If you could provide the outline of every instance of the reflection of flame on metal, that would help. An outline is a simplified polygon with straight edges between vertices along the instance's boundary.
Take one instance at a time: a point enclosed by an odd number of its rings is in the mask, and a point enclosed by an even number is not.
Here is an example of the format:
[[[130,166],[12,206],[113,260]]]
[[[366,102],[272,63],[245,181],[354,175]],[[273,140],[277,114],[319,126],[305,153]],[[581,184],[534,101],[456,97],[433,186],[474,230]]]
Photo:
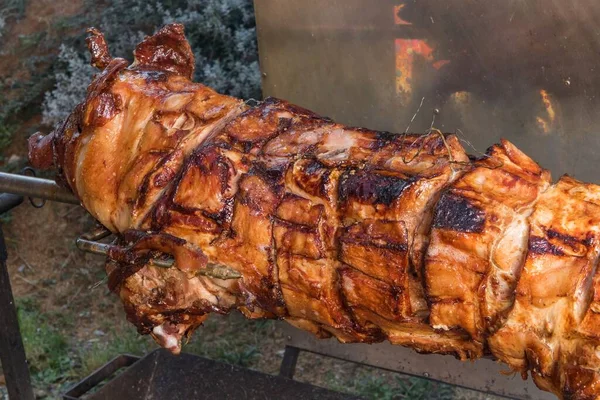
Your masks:
[[[544,105],[546,109],[551,122],[554,122],[556,115],[549,95],[546,90],[541,90],[540,93]]]
[[[400,4],[395,6],[394,7],[394,23],[397,25],[412,25],[412,23],[403,19],[400,15],[401,10],[405,7],[405,4]]]
[[[413,69],[415,54],[422,56],[426,60],[430,61],[434,60],[432,54],[433,50],[424,40],[418,39],[396,39],[395,43],[396,57],[396,92],[399,94],[410,95],[412,91],[412,83]]]
[[[449,61],[451,60],[440,60],[433,62],[432,65],[437,71],[445,65],[451,62]]]
[[[466,91],[459,91],[454,93],[453,93],[450,98],[452,100],[458,104],[462,104],[463,105],[467,104],[470,100],[470,93]]]
[[[548,133],[550,130],[549,125],[546,120],[538,116],[536,119],[537,122],[539,127],[543,130],[544,133]]]
[[[437,70],[450,62],[449,60],[434,60],[433,53],[434,49],[425,42],[427,41],[420,39],[395,39],[396,63],[396,93],[404,96],[408,98],[412,92],[412,82],[415,57],[419,56],[430,63]]]
[[[547,116],[548,117],[537,116],[536,121],[538,125],[544,133],[549,133],[552,128],[554,127],[554,123],[556,119],[556,112],[550,96],[546,90],[543,89],[539,91]]]
[[[452,112],[457,114],[457,116],[464,120],[470,116],[473,112],[471,105],[473,96],[473,94],[467,91],[457,91],[450,95],[447,105],[451,107]]]

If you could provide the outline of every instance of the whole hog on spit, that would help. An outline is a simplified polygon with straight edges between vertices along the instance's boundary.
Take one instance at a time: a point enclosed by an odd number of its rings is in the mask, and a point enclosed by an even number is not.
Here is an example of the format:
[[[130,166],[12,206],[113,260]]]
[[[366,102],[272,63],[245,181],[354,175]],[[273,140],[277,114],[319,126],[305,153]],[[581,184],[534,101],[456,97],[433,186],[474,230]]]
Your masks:
[[[269,98],[254,106],[191,81],[195,61],[180,24],[171,24],[137,45],[134,64],[110,56],[102,33],[92,28],[88,40],[93,65],[101,70],[88,89],[87,96],[64,123],[48,136],[37,134],[30,138],[30,161],[36,168],[56,168],[58,182],[71,189],[91,215],[119,237],[106,262],[110,288],[119,294],[131,323],[176,354],[182,343],[212,312],[224,314],[236,309],[249,318],[279,318],[322,337],[333,336],[343,342],[377,342],[385,340],[426,353],[452,354],[463,360],[491,355],[525,377],[530,373],[538,386],[564,399],[600,399],[600,274],[596,273],[600,249],[600,187],[564,176],[553,184],[549,173],[507,141],[491,147],[483,158],[469,158],[456,136],[433,131],[424,135],[404,135],[343,126],[283,100]],[[172,268],[158,267],[154,261],[168,257],[175,259]]]

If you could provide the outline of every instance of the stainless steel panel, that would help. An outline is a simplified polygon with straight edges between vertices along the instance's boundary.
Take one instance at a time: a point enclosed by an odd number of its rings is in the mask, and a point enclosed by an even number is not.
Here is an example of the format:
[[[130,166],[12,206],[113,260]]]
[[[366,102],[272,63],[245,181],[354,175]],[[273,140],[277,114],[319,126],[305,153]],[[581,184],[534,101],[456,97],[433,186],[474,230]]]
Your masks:
[[[372,344],[342,344],[334,339],[319,339],[312,335],[282,322],[282,328],[288,340],[286,344],[305,350],[338,358],[425,378],[433,379],[451,384],[517,399],[556,400],[555,396],[537,389],[531,378],[524,382],[519,374],[505,375],[508,369],[505,365],[488,359],[481,359],[474,362],[462,362],[450,356],[436,355],[425,355],[419,354],[410,349],[392,345],[388,343]]]
[[[508,138],[557,176],[566,173],[587,181],[600,182],[595,166],[600,160],[600,25],[600,2],[593,0],[560,1],[552,0],[518,0],[496,1],[454,0],[385,1],[363,0],[256,0],[256,11],[264,94],[286,99],[347,124],[402,133],[424,97],[424,103],[410,130],[423,132],[431,126],[434,108],[440,111],[434,126],[446,132],[460,131],[480,152],[503,137]]]

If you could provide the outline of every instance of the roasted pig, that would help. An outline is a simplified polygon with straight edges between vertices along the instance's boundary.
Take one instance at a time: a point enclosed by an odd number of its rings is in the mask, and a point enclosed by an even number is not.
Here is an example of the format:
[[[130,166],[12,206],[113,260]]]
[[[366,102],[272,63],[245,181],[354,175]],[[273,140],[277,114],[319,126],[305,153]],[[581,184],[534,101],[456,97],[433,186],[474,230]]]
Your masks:
[[[468,157],[456,136],[433,131],[422,135],[395,134],[345,126],[274,97],[251,105],[191,81],[195,62],[181,25],[172,24],[138,44],[134,63],[111,57],[101,32],[91,28],[88,40],[93,65],[101,70],[89,87],[86,97],[65,122],[49,135],[36,134],[30,138],[30,161],[37,168],[56,168],[58,182],[71,189],[88,211],[117,237],[106,262],[110,288],[119,294],[131,323],[176,354],[182,343],[211,313],[242,312],[247,318],[279,318],[324,338],[333,336],[343,342],[377,342],[385,340],[423,352],[452,354],[464,360],[491,355],[525,377],[530,373],[538,386],[565,399],[600,399],[600,274],[596,273],[600,248],[600,187],[565,176],[553,184],[550,174],[506,140],[490,148],[484,157]],[[175,261],[169,269],[155,262],[169,257]]]

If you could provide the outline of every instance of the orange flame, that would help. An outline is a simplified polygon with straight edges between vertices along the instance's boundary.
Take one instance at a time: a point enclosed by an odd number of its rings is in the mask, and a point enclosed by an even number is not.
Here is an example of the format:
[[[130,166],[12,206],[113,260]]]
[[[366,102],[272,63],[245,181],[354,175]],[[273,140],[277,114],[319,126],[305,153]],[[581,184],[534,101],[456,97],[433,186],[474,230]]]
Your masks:
[[[403,4],[400,4],[395,6],[394,7],[394,23],[397,25],[412,25],[412,23],[403,19],[400,15],[401,10],[407,5]]]
[[[440,60],[433,62],[432,65],[436,70],[438,70],[444,66],[450,63],[450,60]]]
[[[553,128],[555,124],[556,116],[556,112],[550,95],[546,90],[542,89],[539,93],[540,93],[541,99],[546,112],[546,116],[537,116],[536,121],[541,130],[545,133],[549,133]]]
[[[433,50],[424,40],[418,39],[395,39],[396,61],[396,92],[399,94],[409,95],[412,91],[412,80],[415,55],[419,55],[429,61],[433,60],[432,54]]]
[[[420,56],[431,63],[432,67],[438,70],[442,67],[450,62],[449,60],[435,60],[433,54],[434,49],[428,45],[426,41],[421,39],[395,39],[396,65],[396,92],[407,97],[412,93],[412,82],[415,57]]]
[[[451,99],[455,101],[456,103],[461,104],[465,104],[469,103],[470,99],[471,96],[469,92],[465,91],[459,91],[457,92],[456,92],[451,95]]]
[[[539,127],[545,132],[543,133],[548,133],[550,130],[549,125],[546,120],[538,116],[536,119],[537,122]]]
[[[545,107],[549,118],[551,122],[555,122],[554,121],[556,117],[556,114],[549,95],[546,90],[541,89],[543,90],[540,90],[540,94],[542,98],[543,103]]]

